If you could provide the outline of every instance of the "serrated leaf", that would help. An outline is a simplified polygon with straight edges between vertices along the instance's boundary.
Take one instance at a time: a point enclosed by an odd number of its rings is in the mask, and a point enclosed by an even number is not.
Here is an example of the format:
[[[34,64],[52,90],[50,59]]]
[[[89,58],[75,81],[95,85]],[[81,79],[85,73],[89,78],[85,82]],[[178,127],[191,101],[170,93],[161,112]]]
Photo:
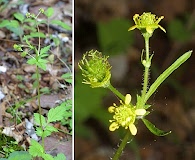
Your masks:
[[[42,131],[40,131],[40,133],[41,135],[39,136],[44,137],[49,137],[47,136],[51,135],[52,132],[58,132],[58,131],[55,127],[48,125],[47,125],[42,133]],[[36,131],[36,133],[37,133],[37,132]]]
[[[163,131],[155,127],[155,125],[151,123],[151,122],[146,119],[143,118],[142,120],[148,129],[155,135],[159,136],[163,136],[167,135],[171,133],[171,131],[170,131],[166,132],[168,131]]]
[[[56,157],[54,157],[54,160],[66,160],[66,156],[64,154],[60,153],[59,155],[58,153]]]
[[[31,144],[28,151],[29,151],[30,154],[34,157],[38,156],[41,157],[42,157],[43,153],[44,155],[44,150],[42,146],[36,141],[32,139],[31,140]]]
[[[53,20],[52,19],[51,24],[55,24],[58,25],[63,28],[67,30],[71,30],[71,27],[63,22],[59,20]]]
[[[36,122],[39,126],[40,124],[40,114],[38,113],[34,113],[34,118],[35,124]],[[46,126],[46,121],[45,117],[41,115],[41,118],[42,126]]]
[[[54,12],[54,9],[51,7],[49,7],[44,13],[48,18],[52,16]]]
[[[14,16],[15,18],[19,20],[19,21],[23,23],[23,22],[25,18],[23,14],[19,13],[15,13]]]
[[[57,108],[53,108],[49,110],[48,115],[48,123],[62,120],[65,113],[66,112],[64,107],[60,106],[55,107]]]
[[[43,135],[43,131],[40,127],[36,127],[36,131],[35,131],[38,136],[42,137]]]
[[[37,60],[35,58],[31,58],[27,60],[27,63],[31,65],[33,65],[37,63]]]
[[[45,72],[46,68],[46,64],[48,63],[48,60],[42,59],[38,59],[38,62],[36,63],[38,67],[44,70]]]
[[[50,135],[51,135],[52,132],[48,130],[45,130],[42,135],[43,138],[48,137]]]
[[[41,47],[40,54],[40,55],[44,54],[48,52],[50,48],[50,45],[46,46],[42,48]]]
[[[51,132],[58,132],[58,130],[54,127],[50,125],[47,125],[45,129],[46,130],[50,131]]]
[[[42,157],[44,160],[54,160],[54,158],[49,154],[43,154]]]
[[[31,160],[32,158],[32,156],[26,151],[16,151],[12,152],[9,156],[8,160]]]

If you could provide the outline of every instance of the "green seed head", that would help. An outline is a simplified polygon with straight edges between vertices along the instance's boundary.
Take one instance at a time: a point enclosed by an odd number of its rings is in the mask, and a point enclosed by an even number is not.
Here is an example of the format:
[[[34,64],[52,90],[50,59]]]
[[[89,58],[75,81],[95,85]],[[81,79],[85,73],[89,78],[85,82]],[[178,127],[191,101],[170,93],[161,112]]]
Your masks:
[[[85,78],[83,82],[83,83],[88,84],[90,84],[92,88],[102,87],[105,88],[109,86],[110,84],[111,73],[110,72],[111,67],[107,59],[108,59],[108,56],[104,56],[98,51],[90,50],[92,51],[87,52],[84,54],[82,59],[78,64],[78,65],[82,72],[82,74]]]

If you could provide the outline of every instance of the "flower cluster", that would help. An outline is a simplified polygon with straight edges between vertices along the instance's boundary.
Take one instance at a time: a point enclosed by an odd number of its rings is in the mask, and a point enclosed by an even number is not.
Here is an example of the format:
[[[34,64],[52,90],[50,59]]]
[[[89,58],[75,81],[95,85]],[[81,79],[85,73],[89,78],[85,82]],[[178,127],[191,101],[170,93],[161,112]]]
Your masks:
[[[140,30],[141,30],[141,31],[143,35],[146,31],[146,33],[150,34],[150,36],[152,35],[155,29],[159,28],[163,31],[166,32],[164,28],[163,27],[159,25],[159,22],[165,17],[163,16],[159,17],[161,18],[156,17],[156,15],[149,13],[151,12],[147,13],[144,12],[140,17],[139,14],[135,14],[133,18],[133,19],[135,23],[135,25],[131,27],[130,27],[128,31],[133,30],[136,28]]]
[[[144,109],[136,109],[136,106],[133,106],[130,104],[131,100],[131,95],[129,94],[128,93],[125,97],[125,102],[120,101],[121,104],[118,106],[115,104],[114,104],[108,108],[108,110],[110,113],[114,113],[113,118],[113,120],[110,120],[111,124],[109,128],[110,131],[114,131],[120,127],[120,126],[126,128],[124,129],[129,129],[132,135],[136,135],[137,133],[137,129],[134,123],[135,123],[136,118],[140,118],[143,117],[146,112],[146,110]]]
[[[108,59],[108,56],[102,56],[101,52],[100,52],[92,50],[84,54],[82,59],[78,64],[78,65],[82,72],[82,74],[85,78],[83,83],[88,84],[90,84],[92,88],[103,87],[103,88],[107,88],[110,84],[111,73],[110,71],[111,67],[107,59]]]

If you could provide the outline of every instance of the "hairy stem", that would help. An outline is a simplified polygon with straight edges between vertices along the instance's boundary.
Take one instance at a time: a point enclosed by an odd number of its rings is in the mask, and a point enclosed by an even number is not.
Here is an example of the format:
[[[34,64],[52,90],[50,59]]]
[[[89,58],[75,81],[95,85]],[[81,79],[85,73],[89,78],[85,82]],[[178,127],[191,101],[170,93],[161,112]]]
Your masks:
[[[114,160],[119,160],[119,158],[121,155],[121,154],[125,147],[131,136],[131,134],[129,130],[128,130],[125,136],[120,145],[113,158],[111,159]]]
[[[145,106],[144,102],[147,91],[148,82],[149,74],[149,68],[146,64],[144,74],[144,78],[143,87],[142,94],[141,99],[142,97],[141,106],[139,107],[143,108],[144,104]],[[149,57],[149,37],[145,36],[147,37],[144,37],[145,41],[145,50],[146,54],[145,52],[146,56],[146,60],[145,58],[147,64],[150,60]]]

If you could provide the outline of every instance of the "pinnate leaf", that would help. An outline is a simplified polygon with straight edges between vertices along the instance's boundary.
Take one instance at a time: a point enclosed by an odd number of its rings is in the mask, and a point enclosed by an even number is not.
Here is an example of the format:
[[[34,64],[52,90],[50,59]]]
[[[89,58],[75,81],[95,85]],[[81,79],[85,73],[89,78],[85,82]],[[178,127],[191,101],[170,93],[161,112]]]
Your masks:
[[[35,124],[36,122],[39,126],[40,124],[40,114],[38,113],[34,113],[34,118]],[[46,124],[46,121],[44,116],[41,115],[41,121],[43,126],[47,125]]]
[[[42,157],[43,153],[44,155],[44,150],[42,146],[36,141],[32,139],[31,140],[31,144],[29,148],[29,152],[33,157],[37,157],[36,156]]]
[[[50,45],[47,46],[42,48],[41,47],[40,55],[44,54],[48,52],[50,48]]]

